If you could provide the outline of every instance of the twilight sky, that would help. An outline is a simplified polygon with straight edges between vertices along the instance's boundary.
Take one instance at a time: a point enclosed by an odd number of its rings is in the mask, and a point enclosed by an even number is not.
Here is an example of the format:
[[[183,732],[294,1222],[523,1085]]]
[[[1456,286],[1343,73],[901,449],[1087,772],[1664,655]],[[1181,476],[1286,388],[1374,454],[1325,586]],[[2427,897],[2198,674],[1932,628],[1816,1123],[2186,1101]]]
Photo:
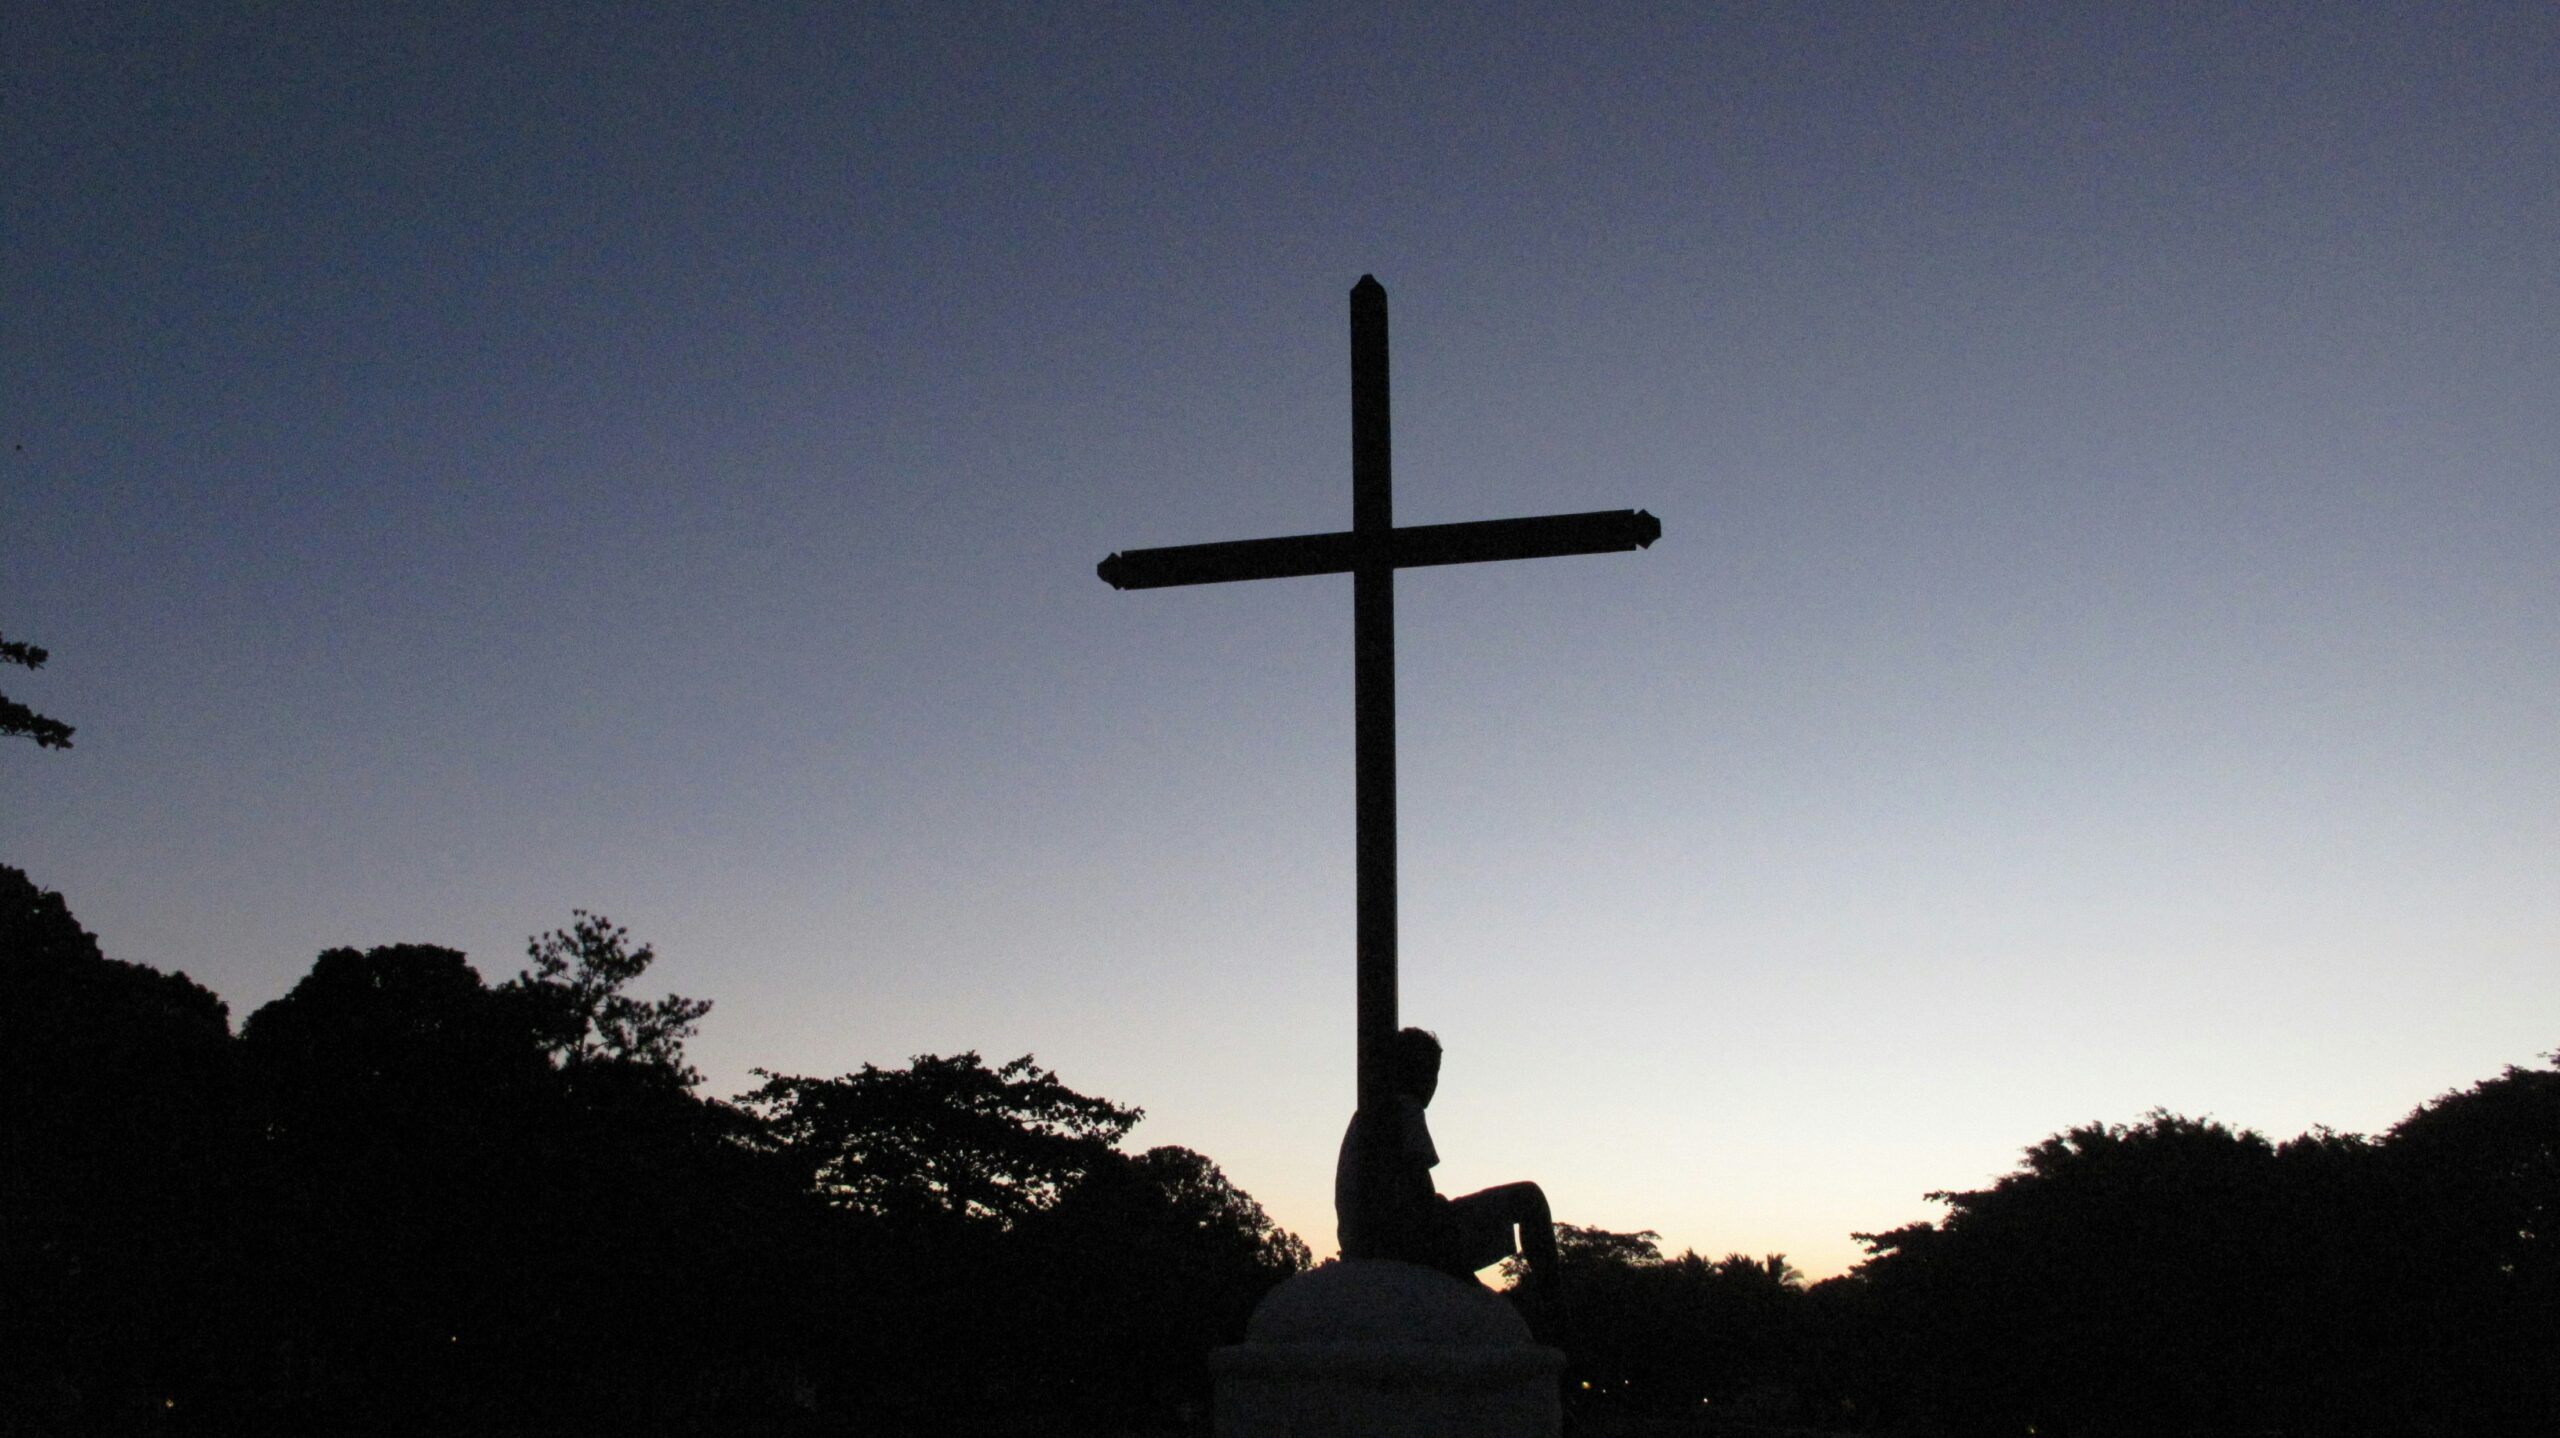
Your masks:
[[[55,652],[0,688],[79,728],[69,754],[0,745],[0,858],[63,893],[112,955],[190,973],[245,1017],[336,944],[446,943],[503,978],[530,934],[599,909],[661,949],[653,984],[717,1002],[694,1051],[716,1091],[931,1052],[1033,1053],[1075,1087],[1147,1108],[1137,1141],[1195,1146],[1326,1252],[1331,1162],[1352,1095],[1350,588],[1338,577],[1120,595],[1092,574],[1110,550],[1348,526],[1347,290],[1374,271],[1392,298],[1399,519],[1411,523],[1644,506],[1667,531],[1650,553],[1416,572],[1400,580],[1404,1010],[1450,1045],[1435,1121],[1446,1191],[1538,1177],[1562,1218],[1837,1271],[1859,1255],[1848,1235],[1934,1216],[1924,1192],[1984,1184],[2049,1132],[2162,1107],[2268,1131],[2379,1130],[2423,1100],[2560,1047],[2560,12],[2550,5],[1285,7],[506,4],[342,7],[106,5],[20,9],[0,63],[0,631]]]

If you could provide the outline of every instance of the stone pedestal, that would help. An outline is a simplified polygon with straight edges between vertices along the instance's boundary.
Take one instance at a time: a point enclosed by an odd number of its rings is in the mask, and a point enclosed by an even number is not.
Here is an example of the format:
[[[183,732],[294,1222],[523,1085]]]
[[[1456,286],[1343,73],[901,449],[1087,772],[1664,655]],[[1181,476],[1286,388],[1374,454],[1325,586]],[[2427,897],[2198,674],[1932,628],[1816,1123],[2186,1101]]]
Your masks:
[[[1223,1438],[1552,1438],[1559,1432],[1562,1353],[1536,1344],[1511,1305],[1484,1288],[1420,1266],[1381,1260],[1332,1261],[1275,1289],[1255,1311],[1245,1343],[1213,1352],[1216,1435]]]

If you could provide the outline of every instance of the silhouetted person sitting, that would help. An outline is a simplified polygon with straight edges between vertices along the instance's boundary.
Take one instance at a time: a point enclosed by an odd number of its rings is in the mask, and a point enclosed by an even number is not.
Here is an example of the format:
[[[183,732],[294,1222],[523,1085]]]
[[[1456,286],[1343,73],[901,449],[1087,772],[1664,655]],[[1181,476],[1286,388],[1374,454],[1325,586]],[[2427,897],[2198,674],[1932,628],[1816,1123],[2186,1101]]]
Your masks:
[[[1528,1295],[1551,1323],[1555,1317],[1556,1246],[1548,1202],[1535,1182],[1514,1182],[1452,1199],[1437,1194],[1430,1171],[1439,1161],[1423,1114],[1437,1090],[1442,1050],[1434,1034],[1409,1027],[1396,1034],[1391,1052],[1396,1093],[1385,1113],[1356,1112],[1344,1138],[1337,1165],[1336,1196],[1339,1247],[1344,1258],[1392,1259],[1427,1266],[1473,1283],[1475,1272],[1518,1252],[1528,1263]]]

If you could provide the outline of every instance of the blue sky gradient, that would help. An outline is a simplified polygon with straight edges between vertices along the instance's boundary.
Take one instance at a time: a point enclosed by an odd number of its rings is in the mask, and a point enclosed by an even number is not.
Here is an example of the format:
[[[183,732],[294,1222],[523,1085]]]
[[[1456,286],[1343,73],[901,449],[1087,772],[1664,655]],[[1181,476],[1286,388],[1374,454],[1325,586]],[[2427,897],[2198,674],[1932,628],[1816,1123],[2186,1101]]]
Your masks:
[[[112,955],[191,973],[245,1016],[335,944],[447,943],[508,974],[527,934],[600,909],[661,948],[664,985],[718,1003],[695,1050],[717,1089],[954,1049],[1035,1054],[1078,1088],[1147,1107],[1139,1141],[1201,1148],[1322,1251],[1352,1072],[1349,584],[1336,578],[1117,595],[1091,569],[1110,550],[1347,526],[1346,290],[1374,271],[1393,300],[1398,518],[1416,523],[1641,505],[1666,525],[1650,553],[1413,573],[1400,582],[1405,1013],[1450,1044],[1437,1124],[1447,1189],[1536,1176],[1566,1219],[1839,1270],[1850,1234],[1929,1217],[1926,1190],[1981,1185],[2048,1132],[2163,1106],[2271,1131],[2379,1129],[2429,1096],[2560,1047],[2560,571],[2560,12],[2545,5],[1474,7],[1393,16],[1316,6],[511,6],[76,7],[21,16],[6,52],[0,630],[55,652],[7,692],[80,727],[70,754],[0,747],[0,857],[63,892]]]

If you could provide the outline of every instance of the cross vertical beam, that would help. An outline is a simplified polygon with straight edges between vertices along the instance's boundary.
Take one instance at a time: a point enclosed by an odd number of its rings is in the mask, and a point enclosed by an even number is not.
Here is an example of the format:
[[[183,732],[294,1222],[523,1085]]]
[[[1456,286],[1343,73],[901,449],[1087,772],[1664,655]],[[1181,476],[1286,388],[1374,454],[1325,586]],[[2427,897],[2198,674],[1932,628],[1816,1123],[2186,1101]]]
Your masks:
[[[1358,1104],[1376,1113],[1395,1091],[1389,1059],[1398,1022],[1398,941],[1394,569],[1387,298],[1375,277],[1364,276],[1350,295],[1354,570],[1353,574],[1356,881],[1356,1028]]]
[[[1391,1102],[1396,1090],[1391,1058],[1398,1019],[1397,843],[1394,574],[1395,569],[1646,549],[1661,536],[1660,520],[1642,510],[1603,511],[1396,528],[1392,516],[1387,295],[1376,279],[1365,275],[1350,293],[1354,527],[1346,531],[1113,552],[1097,565],[1097,576],[1115,589],[1142,589],[1350,572],[1354,582],[1356,957],[1356,1027],[1359,1104],[1374,1111]]]

